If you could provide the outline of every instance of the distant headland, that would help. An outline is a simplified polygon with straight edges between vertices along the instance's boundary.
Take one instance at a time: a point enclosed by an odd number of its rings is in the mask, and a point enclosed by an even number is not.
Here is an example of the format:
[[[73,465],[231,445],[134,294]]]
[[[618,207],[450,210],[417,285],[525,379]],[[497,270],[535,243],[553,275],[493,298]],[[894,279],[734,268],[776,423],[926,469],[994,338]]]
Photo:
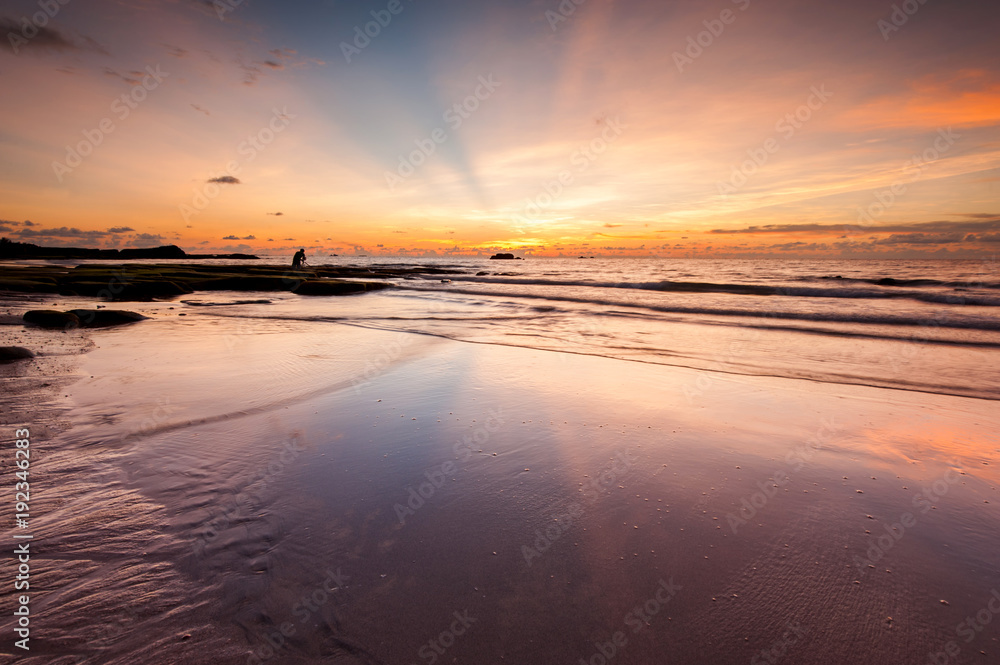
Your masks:
[[[106,260],[155,259],[236,259],[255,260],[260,258],[254,255],[237,253],[227,254],[189,254],[176,245],[171,245],[149,248],[106,249],[65,247],[42,247],[37,245],[12,241],[6,238],[0,238],[0,259],[97,259]]]

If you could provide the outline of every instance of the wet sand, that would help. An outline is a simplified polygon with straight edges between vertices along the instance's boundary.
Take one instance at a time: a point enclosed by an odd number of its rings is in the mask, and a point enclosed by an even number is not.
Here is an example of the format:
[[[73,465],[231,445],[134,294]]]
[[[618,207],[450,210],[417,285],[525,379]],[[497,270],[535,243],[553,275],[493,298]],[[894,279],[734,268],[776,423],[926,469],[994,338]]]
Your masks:
[[[954,646],[947,663],[985,663],[1000,658],[1000,619],[975,630],[961,621],[992,618],[991,591],[1000,589],[997,474],[1000,416],[996,402],[854,386],[750,377],[309,322],[244,321],[194,313],[179,319],[166,302],[133,307],[152,320],[119,329],[73,333],[96,347],[75,360],[78,380],[56,394],[38,386],[24,394],[51,396],[27,416],[63,423],[36,433],[38,503],[33,505],[37,579],[31,663],[660,663],[922,663]],[[8,639],[0,654],[14,654]]]

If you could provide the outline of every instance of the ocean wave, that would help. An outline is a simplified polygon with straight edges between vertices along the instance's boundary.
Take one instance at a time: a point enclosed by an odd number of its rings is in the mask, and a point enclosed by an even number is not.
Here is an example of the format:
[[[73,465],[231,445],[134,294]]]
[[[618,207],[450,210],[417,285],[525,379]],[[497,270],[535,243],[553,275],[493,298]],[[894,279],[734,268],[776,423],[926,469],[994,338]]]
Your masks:
[[[739,295],[861,299],[908,299],[923,302],[961,306],[1000,307],[1000,297],[883,288],[879,289],[860,287],[855,288],[835,287],[776,286],[759,284],[665,281],[647,282],[617,282],[582,280],[558,280],[531,278],[452,276],[452,282],[464,282],[539,286],[604,288],[686,293],[725,293]],[[863,280],[849,280],[855,282]]]
[[[558,294],[496,292],[466,288],[448,288],[447,292],[479,296],[536,299],[616,307],[626,306],[667,313],[791,320],[919,327],[964,329],[996,331],[1000,330],[1000,320],[968,315],[958,317],[954,315],[918,317],[904,314],[898,315],[882,313],[852,312],[800,312],[713,307],[705,307],[640,303],[625,303],[611,299],[578,297]],[[418,291],[438,291],[439,289],[407,286],[402,289]]]

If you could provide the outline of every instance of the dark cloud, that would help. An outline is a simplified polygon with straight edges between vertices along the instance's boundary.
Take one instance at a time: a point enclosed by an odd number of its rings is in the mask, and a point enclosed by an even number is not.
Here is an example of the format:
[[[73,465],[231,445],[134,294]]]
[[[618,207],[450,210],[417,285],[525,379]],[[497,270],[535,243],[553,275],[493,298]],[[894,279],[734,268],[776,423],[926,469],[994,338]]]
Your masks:
[[[126,246],[139,247],[158,246],[163,244],[166,242],[166,238],[161,235],[157,234],[139,233],[128,240],[125,244]]]
[[[70,37],[49,26],[37,27],[37,33],[29,39],[23,36],[21,23],[16,19],[5,17],[0,17],[0,34],[7,36],[9,41],[12,34],[17,45],[10,44],[16,53],[23,49],[58,51],[92,51],[108,55],[107,51],[91,38],[83,36]]]
[[[90,230],[88,231],[82,230],[75,227],[58,227],[60,228],[40,229],[23,229],[17,232],[17,235],[22,238],[59,238],[92,239],[101,238],[110,234],[105,231]]]
[[[285,68],[281,63],[275,62],[271,60],[267,60],[260,64],[262,64],[272,69],[281,70]]]
[[[205,114],[206,116],[210,116],[211,114],[209,111],[201,107],[196,104],[191,103],[190,106],[197,111],[198,111]]]
[[[239,236],[233,235],[229,235],[222,238],[224,240],[240,240]]]
[[[242,238],[240,239],[245,240],[256,240],[256,237],[253,235],[249,235]]]
[[[968,241],[982,242],[989,243],[1000,243],[1000,233],[990,233],[979,235],[971,234],[965,238]]]
[[[123,226],[121,227],[113,227],[108,229],[108,233],[116,234],[121,233],[133,232],[135,231],[132,227]]]
[[[284,214],[285,213],[278,211],[280,212],[270,212],[266,213],[267,215],[278,216],[283,216]]]
[[[963,233],[945,233],[935,234],[915,233],[901,234],[895,233],[887,237],[877,240],[877,244],[912,244],[916,245],[933,244],[948,244],[962,242],[964,237]]]
[[[218,248],[221,252],[228,253],[252,253],[253,248],[248,245],[244,244],[234,245],[228,245]]]
[[[829,224],[779,224],[749,227],[741,229],[712,229],[711,234],[748,234],[793,233],[840,234],[847,229],[860,229],[872,233],[963,233],[993,231],[1000,231],[1000,217],[992,214],[989,219],[982,221],[941,221],[901,224],[874,225],[862,224],[833,225]]]
[[[119,72],[106,66],[103,70],[105,75],[111,77],[120,79],[130,85],[136,86],[141,84],[141,78],[146,75],[146,72],[134,70],[124,73]]]
[[[23,223],[23,225],[27,227],[31,227],[36,226],[33,222],[29,220],[25,220]]]
[[[165,44],[161,44],[166,48],[167,54],[174,57],[181,58],[185,57],[188,53],[188,51],[182,48],[163,43]]]
[[[226,175],[212,178],[207,181],[208,183],[231,184],[241,184],[240,180],[234,176],[230,175]]]
[[[622,226],[622,224],[618,224],[607,223],[603,224],[604,229],[605,228],[617,228]]]

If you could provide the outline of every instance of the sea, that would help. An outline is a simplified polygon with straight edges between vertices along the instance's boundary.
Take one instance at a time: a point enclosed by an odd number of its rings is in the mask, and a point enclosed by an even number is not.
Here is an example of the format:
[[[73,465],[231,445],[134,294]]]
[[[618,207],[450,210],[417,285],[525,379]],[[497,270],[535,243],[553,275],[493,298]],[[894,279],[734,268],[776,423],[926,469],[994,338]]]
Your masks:
[[[618,258],[528,258],[521,260],[491,260],[486,257],[420,258],[333,256],[311,258],[310,265],[351,265],[371,268],[429,266],[462,272],[392,278],[395,288],[349,298],[350,306],[340,297],[305,298],[289,293],[267,294],[266,302],[245,303],[245,294],[197,294],[181,299],[186,306],[199,307],[199,313],[257,319],[321,322],[443,337],[473,343],[517,346],[746,375],[763,375],[830,383],[854,384],[994,400],[1000,398],[1000,269],[996,256],[982,260],[811,260]],[[263,257],[261,263],[285,263],[288,257]]]

